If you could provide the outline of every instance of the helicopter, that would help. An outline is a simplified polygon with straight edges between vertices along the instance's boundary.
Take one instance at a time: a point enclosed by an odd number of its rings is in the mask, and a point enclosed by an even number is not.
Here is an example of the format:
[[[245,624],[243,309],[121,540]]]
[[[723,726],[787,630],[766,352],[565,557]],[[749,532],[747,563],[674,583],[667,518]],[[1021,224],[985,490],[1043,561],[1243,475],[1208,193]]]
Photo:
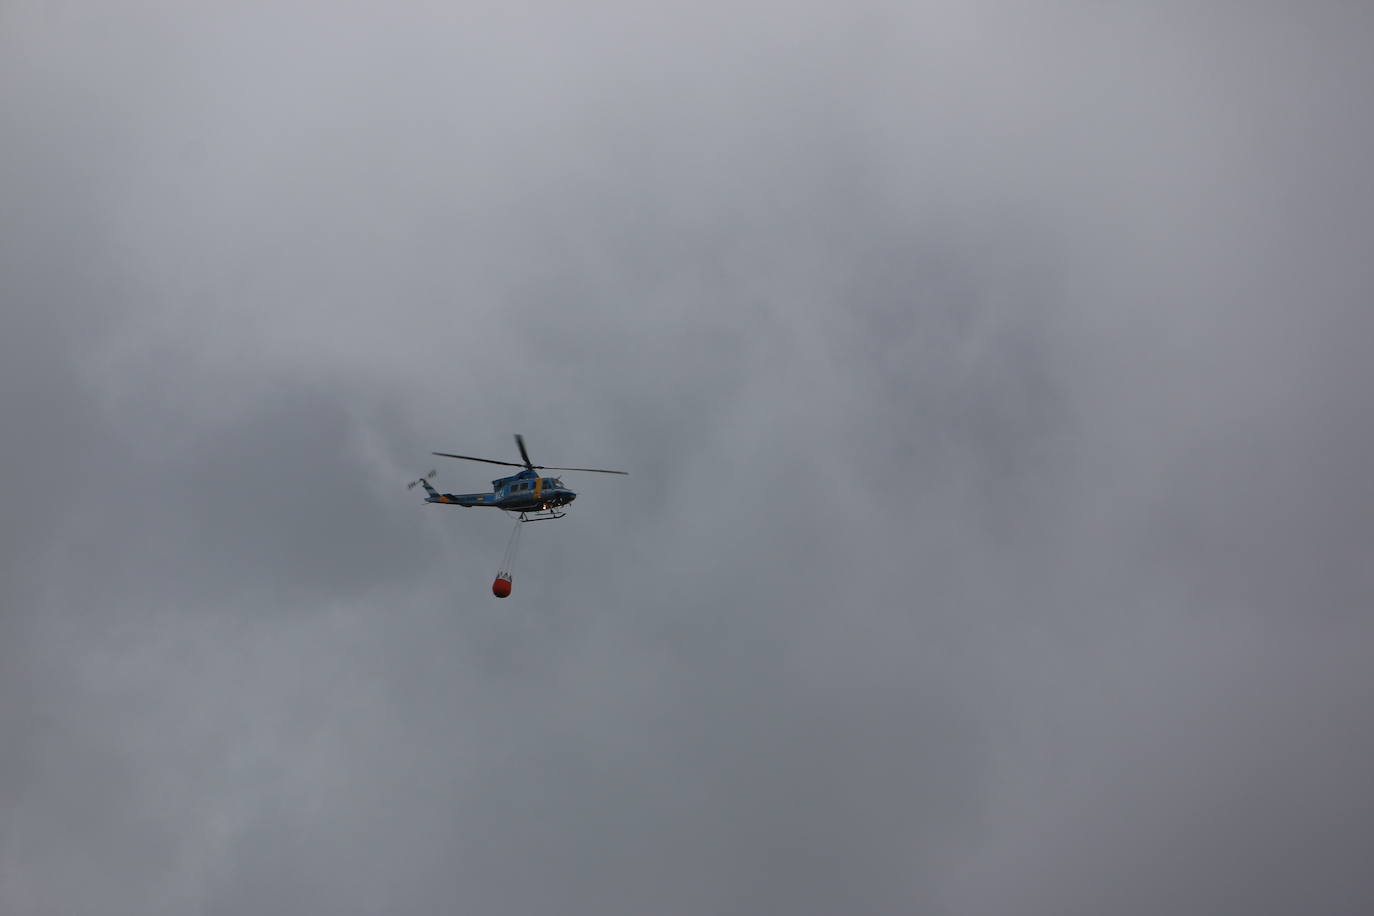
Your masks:
[[[565,486],[560,478],[542,476],[537,472],[545,470],[571,471],[629,475],[624,471],[601,469],[537,466],[531,463],[522,434],[514,435],[523,463],[510,462],[449,453],[431,452],[436,456],[522,468],[518,473],[491,481],[492,492],[463,494],[439,493],[428,481],[436,475],[436,471],[408,484],[408,489],[420,484],[428,494],[425,502],[470,507],[492,507],[516,515],[521,522],[558,519],[566,516],[566,507],[576,499],[577,494]]]

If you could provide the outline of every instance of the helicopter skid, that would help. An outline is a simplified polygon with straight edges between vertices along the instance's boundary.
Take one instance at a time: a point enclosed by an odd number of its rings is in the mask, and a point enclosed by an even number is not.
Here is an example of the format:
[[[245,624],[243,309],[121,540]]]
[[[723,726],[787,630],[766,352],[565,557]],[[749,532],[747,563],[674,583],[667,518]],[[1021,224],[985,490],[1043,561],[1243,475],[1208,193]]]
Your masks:
[[[567,513],[554,508],[548,508],[544,509],[520,511],[518,514],[519,521],[524,522],[528,522],[559,519],[565,517]]]

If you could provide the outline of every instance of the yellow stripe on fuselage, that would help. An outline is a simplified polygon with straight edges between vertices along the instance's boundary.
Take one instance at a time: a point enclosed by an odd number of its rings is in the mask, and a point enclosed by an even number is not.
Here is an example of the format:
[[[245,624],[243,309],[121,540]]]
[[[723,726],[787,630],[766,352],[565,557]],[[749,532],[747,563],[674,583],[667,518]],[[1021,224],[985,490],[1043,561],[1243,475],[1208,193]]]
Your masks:
[[[541,497],[543,478],[537,478],[535,488],[535,498],[536,502],[540,500]]]

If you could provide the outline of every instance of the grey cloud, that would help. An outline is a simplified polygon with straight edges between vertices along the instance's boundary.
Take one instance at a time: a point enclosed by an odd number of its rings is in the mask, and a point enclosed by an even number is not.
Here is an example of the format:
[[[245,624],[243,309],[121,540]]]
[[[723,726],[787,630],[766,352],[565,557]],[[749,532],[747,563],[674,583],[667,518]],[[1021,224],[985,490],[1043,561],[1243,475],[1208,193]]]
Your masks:
[[[1368,261],[1370,126],[1354,88],[1370,82],[1357,6],[1053,5],[1032,10],[991,2],[943,6],[754,4],[670,10],[278,4],[217,9],[8,7],[0,30],[1,222],[6,523],[0,537],[0,908],[8,912],[1102,912],[1362,912],[1368,905],[1368,676],[1357,649],[1369,640]],[[421,505],[402,485],[434,465],[433,449],[509,458],[515,430],[547,463],[628,468],[628,479],[568,475],[582,495],[568,520],[527,530],[512,599],[486,591],[510,528],[503,518]],[[445,488],[481,487],[492,474],[454,461],[438,465]]]

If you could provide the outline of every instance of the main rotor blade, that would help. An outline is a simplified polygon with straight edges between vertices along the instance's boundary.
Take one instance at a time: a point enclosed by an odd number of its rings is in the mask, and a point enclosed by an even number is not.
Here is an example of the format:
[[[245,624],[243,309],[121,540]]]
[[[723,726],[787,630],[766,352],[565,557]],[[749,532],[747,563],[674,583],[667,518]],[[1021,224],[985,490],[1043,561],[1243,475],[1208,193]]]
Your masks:
[[[535,469],[557,470],[602,473],[614,474],[628,476],[628,472],[615,470],[580,468],[558,467],[534,466]]]
[[[432,455],[493,464],[498,465],[517,467],[525,467],[526,465],[515,463],[474,457],[448,453],[432,452]]]
[[[628,476],[628,472],[615,470],[582,468],[538,466],[532,464],[529,459],[522,435],[516,434],[515,438],[522,456],[525,460],[524,464],[461,455],[450,453],[432,452],[433,455],[505,466],[516,467],[521,467],[531,470],[557,470],[614,474]]]
[[[521,455],[524,460],[524,466],[528,469],[535,469],[527,453],[523,437],[521,434],[515,434],[514,437]]]

